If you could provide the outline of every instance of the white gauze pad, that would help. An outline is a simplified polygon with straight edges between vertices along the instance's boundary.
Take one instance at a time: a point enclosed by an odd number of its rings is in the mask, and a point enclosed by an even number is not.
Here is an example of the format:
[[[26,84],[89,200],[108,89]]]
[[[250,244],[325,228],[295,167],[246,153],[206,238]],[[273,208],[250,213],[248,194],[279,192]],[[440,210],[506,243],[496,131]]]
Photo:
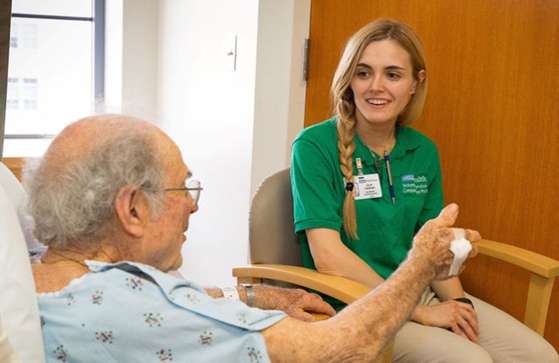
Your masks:
[[[457,228],[453,228],[454,235],[454,239],[450,245],[450,251],[454,254],[454,258],[449,270],[449,276],[457,275],[458,274],[463,263],[467,258],[472,248],[471,243],[465,237],[465,233],[464,229]]]

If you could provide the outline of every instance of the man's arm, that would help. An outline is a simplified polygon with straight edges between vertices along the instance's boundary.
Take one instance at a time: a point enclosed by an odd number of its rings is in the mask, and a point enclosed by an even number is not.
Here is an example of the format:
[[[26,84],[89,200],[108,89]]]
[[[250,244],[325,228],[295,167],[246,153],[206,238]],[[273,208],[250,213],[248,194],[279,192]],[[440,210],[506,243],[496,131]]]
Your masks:
[[[457,207],[453,205],[444,209],[436,219],[426,223],[415,238],[413,246],[404,262],[388,280],[329,320],[312,323],[303,323],[288,318],[263,331],[270,357],[274,362],[313,361],[321,362],[370,361],[376,357],[388,340],[392,338],[409,316],[423,290],[433,278],[444,278],[447,274],[452,258],[449,248],[452,234],[448,228],[453,224],[457,216]],[[479,240],[479,235],[471,235],[469,240]]]
[[[327,320],[308,324],[287,318],[263,332],[266,342],[269,354],[273,362],[315,361],[320,362],[369,361],[379,354],[384,345],[391,339],[409,316],[424,289],[434,276],[434,269],[423,259],[414,259],[404,262],[389,279],[358,301],[349,305],[336,316]]]
[[[314,320],[312,313],[324,314],[330,316],[335,315],[335,310],[328,304],[321,299],[318,295],[310,293],[302,289],[293,289],[262,285],[253,285],[254,297],[254,305],[252,306],[267,310],[282,310],[292,317],[299,320],[310,321]],[[223,292],[220,288],[214,287],[204,289],[208,294],[214,298],[223,298]],[[247,304],[248,301],[246,288],[242,286],[236,286],[240,300]]]
[[[316,268],[319,272],[348,278],[373,288],[383,283],[384,279],[379,275],[357,255],[342,243],[339,232],[324,228],[315,228],[306,231],[310,248]],[[467,336],[474,342],[478,335],[477,318],[463,309],[458,310],[463,314],[454,313],[457,309],[452,309],[453,305],[443,308],[439,307],[435,309],[429,306],[417,305],[411,314],[409,319],[424,325],[445,327],[450,327],[460,335]],[[431,285],[434,289],[440,286],[446,295],[464,296],[458,277],[442,281],[433,281]],[[459,323],[463,324],[468,321],[473,321],[471,330],[467,325],[461,330]],[[434,291],[439,295],[439,290]]]

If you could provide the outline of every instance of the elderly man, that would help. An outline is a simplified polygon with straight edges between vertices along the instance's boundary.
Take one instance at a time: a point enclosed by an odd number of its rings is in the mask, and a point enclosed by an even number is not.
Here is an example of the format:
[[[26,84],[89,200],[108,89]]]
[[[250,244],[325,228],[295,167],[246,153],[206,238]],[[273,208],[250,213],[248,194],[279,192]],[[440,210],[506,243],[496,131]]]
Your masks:
[[[427,223],[418,234],[405,263],[383,284],[330,319],[317,322],[305,322],[294,318],[308,319],[306,311],[333,314],[333,310],[316,296],[297,290],[258,286],[254,288],[254,307],[249,307],[240,301],[224,299],[220,289],[204,289],[191,282],[165,274],[182,264],[181,250],[190,215],[198,210],[197,202],[200,185],[190,182],[191,173],[183,161],[179,150],[170,138],[155,126],[143,121],[116,115],[104,115],[80,120],[69,126],[54,140],[39,165],[28,173],[30,209],[35,221],[35,236],[50,247],[40,262],[33,267],[41,312],[47,362],[93,361],[142,362],[230,361],[249,362],[371,361],[408,317],[420,294],[432,279],[447,276],[452,255],[449,251],[450,231],[458,212],[455,204],[445,208],[438,218]],[[239,286],[238,291],[243,302],[247,300],[246,290]],[[468,237],[473,240],[480,238],[476,232],[468,231]]]

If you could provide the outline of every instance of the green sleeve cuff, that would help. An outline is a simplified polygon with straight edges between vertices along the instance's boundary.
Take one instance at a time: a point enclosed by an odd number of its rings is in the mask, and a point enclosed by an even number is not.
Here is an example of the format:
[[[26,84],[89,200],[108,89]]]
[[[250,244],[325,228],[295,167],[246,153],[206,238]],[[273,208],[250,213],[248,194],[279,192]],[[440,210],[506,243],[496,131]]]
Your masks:
[[[307,220],[298,221],[295,225],[295,232],[298,233],[302,232],[308,229],[317,228],[324,228],[331,229],[335,231],[339,232],[341,228],[341,222],[337,221],[328,220],[312,219]]]

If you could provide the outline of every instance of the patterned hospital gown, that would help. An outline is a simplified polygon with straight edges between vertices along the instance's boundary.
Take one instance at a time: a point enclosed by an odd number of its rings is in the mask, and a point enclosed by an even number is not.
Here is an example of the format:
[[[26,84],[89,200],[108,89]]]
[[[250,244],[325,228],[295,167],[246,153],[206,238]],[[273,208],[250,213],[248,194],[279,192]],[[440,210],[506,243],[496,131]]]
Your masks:
[[[61,291],[38,294],[47,362],[166,362],[269,362],[264,340],[259,332],[284,318],[285,314],[279,311],[266,311],[249,307],[239,301],[210,298],[202,288],[188,281],[171,276],[149,266],[137,263],[125,262],[110,264],[86,260],[91,272],[73,281]]]

